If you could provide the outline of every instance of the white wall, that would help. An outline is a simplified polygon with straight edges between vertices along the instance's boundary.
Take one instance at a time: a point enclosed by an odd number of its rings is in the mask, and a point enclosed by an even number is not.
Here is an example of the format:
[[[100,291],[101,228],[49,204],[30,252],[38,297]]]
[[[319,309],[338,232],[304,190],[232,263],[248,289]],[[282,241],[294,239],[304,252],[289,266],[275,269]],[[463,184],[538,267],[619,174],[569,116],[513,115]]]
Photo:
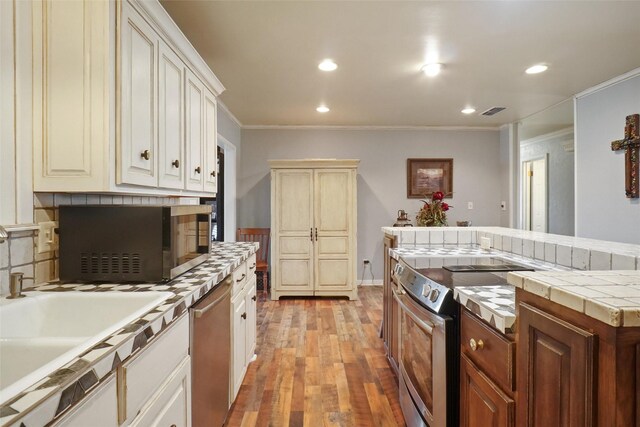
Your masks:
[[[640,199],[627,199],[624,193],[624,152],[611,152],[610,142],[623,138],[626,115],[640,113],[640,69],[633,76],[627,79],[607,86],[597,91],[577,96],[576,104],[576,236],[640,244]]]
[[[415,225],[415,216],[421,204],[418,199],[406,199],[406,158],[453,158],[453,180],[454,198],[446,201],[455,207],[449,211],[449,223],[455,225],[455,220],[471,220],[474,225],[500,225],[501,169],[499,131],[378,130],[285,129],[242,129],[242,159],[238,177],[239,227],[270,227],[270,180],[267,159],[323,158],[352,158],[361,160],[358,175],[358,281],[362,272],[362,260],[366,258],[372,261],[375,280],[382,280],[382,235],[379,227],[393,225],[399,209],[407,210]],[[468,201],[474,201],[474,210],[467,210]]]
[[[540,159],[548,156],[547,171],[547,201],[548,215],[547,224],[549,233],[574,236],[574,173],[573,128],[564,131],[543,135],[521,143],[520,162]],[[566,151],[563,144],[570,141],[572,151]]]

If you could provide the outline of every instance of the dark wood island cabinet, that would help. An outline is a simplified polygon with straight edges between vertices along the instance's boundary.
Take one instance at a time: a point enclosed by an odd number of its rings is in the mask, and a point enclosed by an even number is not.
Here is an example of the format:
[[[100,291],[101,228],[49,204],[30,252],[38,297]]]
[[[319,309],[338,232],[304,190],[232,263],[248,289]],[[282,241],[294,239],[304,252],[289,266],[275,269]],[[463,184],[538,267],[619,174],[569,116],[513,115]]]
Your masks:
[[[542,427],[553,426],[567,427],[580,426],[598,426],[627,427],[640,425],[640,327],[615,327],[546,299],[517,288],[516,299],[518,313],[517,342],[517,425]]]
[[[465,427],[511,427],[515,426],[514,369],[515,345],[512,337],[501,334],[493,329],[466,309],[461,311],[461,349],[460,372],[460,426]]]
[[[398,337],[399,331],[398,327],[399,315],[399,311],[397,303],[393,296],[393,289],[397,289],[397,285],[391,277],[391,273],[397,261],[389,255],[389,249],[397,247],[397,236],[393,236],[388,234],[384,234],[383,247],[384,272],[383,283],[383,321],[382,336],[387,357],[397,377],[398,374],[398,362],[399,352]]]

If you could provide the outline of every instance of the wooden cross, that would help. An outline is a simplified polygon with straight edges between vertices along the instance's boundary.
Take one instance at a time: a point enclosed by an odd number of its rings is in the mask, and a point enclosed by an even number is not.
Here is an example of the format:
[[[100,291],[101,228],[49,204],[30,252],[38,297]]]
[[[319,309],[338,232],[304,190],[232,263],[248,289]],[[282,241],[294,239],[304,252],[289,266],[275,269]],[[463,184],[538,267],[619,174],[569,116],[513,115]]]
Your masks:
[[[639,183],[640,179],[639,175],[640,153],[640,114],[626,116],[625,134],[624,139],[611,142],[612,151],[625,150],[625,193],[627,198],[638,198],[640,195]]]

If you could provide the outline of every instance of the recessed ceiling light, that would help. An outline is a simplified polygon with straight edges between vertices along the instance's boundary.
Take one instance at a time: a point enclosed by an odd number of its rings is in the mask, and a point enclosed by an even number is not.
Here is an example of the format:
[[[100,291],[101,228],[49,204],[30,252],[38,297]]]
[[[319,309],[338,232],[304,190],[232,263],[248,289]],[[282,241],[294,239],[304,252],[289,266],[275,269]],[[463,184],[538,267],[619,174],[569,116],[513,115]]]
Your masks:
[[[538,64],[528,68],[525,72],[528,74],[534,74],[541,73],[547,70],[548,68],[548,66],[543,64]]]
[[[337,65],[333,60],[329,59],[324,59],[318,66],[319,69],[323,71],[332,71],[336,70],[338,66]]]
[[[467,108],[463,108],[465,109],[461,110],[461,113],[466,114],[471,114],[475,112],[476,110],[473,108],[469,107]]]
[[[318,106],[316,109],[317,112],[322,113],[326,113],[330,111],[331,110],[327,107],[323,105],[322,106]]]
[[[425,64],[421,69],[424,73],[426,75],[430,77],[431,77],[435,76],[439,74],[441,70],[442,64],[438,63],[432,63],[428,64]]]

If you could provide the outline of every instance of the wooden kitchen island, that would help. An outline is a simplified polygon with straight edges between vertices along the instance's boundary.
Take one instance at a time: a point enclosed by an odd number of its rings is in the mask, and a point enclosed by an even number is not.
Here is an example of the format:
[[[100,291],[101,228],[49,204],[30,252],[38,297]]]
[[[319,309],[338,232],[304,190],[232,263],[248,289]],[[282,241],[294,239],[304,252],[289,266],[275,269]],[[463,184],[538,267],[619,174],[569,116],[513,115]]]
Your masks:
[[[397,353],[398,325],[392,302],[386,297],[395,285],[390,273],[397,258],[411,248],[420,251],[430,247],[477,247],[482,236],[492,239],[492,252],[556,266],[555,271],[514,272],[508,274],[513,316],[504,319],[490,318],[480,298],[468,295],[457,299],[462,305],[460,324],[460,426],[640,426],[640,270],[640,246],[590,241],[591,248],[581,239],[499,228],[472,227],[472,242],[454,242],[456,228],[437,229],[419,228],[400,230],[384,227],[385,261],[385,322],[383,336],[390,365],[397,371]],[[596,259],[607,245],[610,270],[602,270],[602,263]],[[535,249],[547,245],[547,256]],[[415,241],[432,242],[438,244],[416,245]],[[389,253],[388,248],[398,248]]]

